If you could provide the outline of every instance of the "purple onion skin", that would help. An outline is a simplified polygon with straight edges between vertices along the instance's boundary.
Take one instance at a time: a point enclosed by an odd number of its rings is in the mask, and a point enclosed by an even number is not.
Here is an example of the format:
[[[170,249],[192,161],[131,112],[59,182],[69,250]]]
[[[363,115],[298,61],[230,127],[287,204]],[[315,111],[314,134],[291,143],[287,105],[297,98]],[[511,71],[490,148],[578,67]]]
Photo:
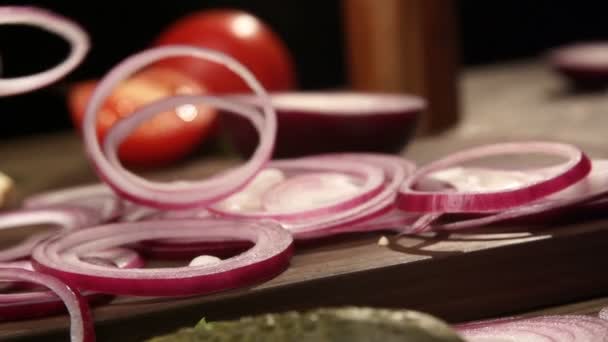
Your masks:
[[[344,114],[333,115],[321,114],[314,114],[302,111],[277,109],[278,123],[277,138],[273,158],[284,158],[335,152],[366,152],[397,153],[401,151],[413,137],[418,123],[419,111],[413,109],[407,112],[391,113],[357,114],[348,115]],[[240,154],[246,157],[251,155],[258,143],[258,137],[253,127],[249,122],[229,113],[225,113],[221,117],[222,128],[229,140]]]

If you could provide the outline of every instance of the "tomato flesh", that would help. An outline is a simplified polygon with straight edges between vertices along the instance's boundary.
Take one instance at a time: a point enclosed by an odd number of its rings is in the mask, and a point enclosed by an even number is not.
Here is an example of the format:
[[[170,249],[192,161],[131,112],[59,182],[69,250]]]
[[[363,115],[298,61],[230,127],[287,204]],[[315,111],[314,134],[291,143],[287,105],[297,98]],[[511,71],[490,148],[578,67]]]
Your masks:
[[[182,105],[174,111],[160,113],[136,129],[119,147],[119,157],[123,163],[134,166],[156,166],[168,164],[184,157],[198,147],[201,142],[213,132],[216,120],[216,113],[213,109],[200,105]],[[97,122],[97,131],[101,142],[111,126],[118,120],[133,113],[137,108],[154,101],[173,95],[202,93],[203,89],[198,83],[178,72],[166,69],[152,68],[141,72],[118,86],[107,99],[98,115]],[[88,102],[97,84],[97,81],[87,81],[78,84],[71,89],[68,102],[75,126],[81,127],[84,114]]]

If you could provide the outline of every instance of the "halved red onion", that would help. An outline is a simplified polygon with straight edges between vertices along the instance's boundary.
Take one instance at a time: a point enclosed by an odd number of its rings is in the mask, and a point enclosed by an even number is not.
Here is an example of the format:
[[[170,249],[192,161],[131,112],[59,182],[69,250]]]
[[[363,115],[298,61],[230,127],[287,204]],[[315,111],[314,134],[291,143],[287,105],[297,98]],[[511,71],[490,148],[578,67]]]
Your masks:
[[[58,231],[70,231],[79,228],[91,226],[100,223],[99,215],[87,209],[76,207],[58,207],[56,208],[26,209],[1,213],[0,216],[0,230],[13,229],[30,225],[49,225],[58,227]],[[54,232],[45,232],[32,235],[28,237],[17,245],[0,250],[0,261],[9,261],[22,258],[29,256],[34,246],[53,235]]]
[[[96,184],[94,185],[80,186],[35,194],[25,199],[23,203],[23,208],[39,208],[52,207],[64,205],[79,207],[84,207],[99,212],[103,223],[117,218],[122,213],[123,205],[122,201],[113,192],[110,188],[103,184]]]
[[[160,208],[184,208],[208,205],[223,199],[247,184],[271,157],[276,131],[276,115],[271,105],[265,90],[250,72],[233,58],[211,50],[186,46],[167,46],[147,50],[128,58],[108,73],[102,80],[92,96],[83,121],[83,133],[87,153],[99,176],[123,197],[137,203]],[[240,114],[253,122],[261,137],[260,143],[255,153],[247,163],[206,180],[195,182],[186,182],[160,183],[146,180],[125,169],[119,162],[116,150],[120,144],[139,123],[162,111],[171,109],[177,106],[201,102]],[[179,96],[159,101],[149,105],[116,123],[105,139],[103,152],[98,141],[95,122],[101,106],[114,87],[138,70],[161,59],[180,56],[186,56],[204,59],[221,64],[241,76],[264,104],[261,112],[249,106],[240,105],[227,100],[210,96]]]
[[[10,279],[29,282],[41,285],[48,288],[62,300],[66,307],[70,315],[71,323],[70,331],[71,341],[76,342],[91,342],[95,341],[94,325],[89,308],[85,299],[81,296],[77,290],[64,283],[52,276],[17,268],[0,268],[0,279]]]
[[[375,196],[382,188],[385,180],[384,173],[382,169],[361,161],[345,160],[333,160],[327,159],[321,164],[318,159],[310,158],[293,159],[273,161],[268,164],[268,169],[261,173],[244,189],[221,202],[209,208],[210,211],[223,216],[249,218],[269,218],[281,221],[301,220],[339,212],[360,204]],[[284,178],[276,178],[277,182],[265,180],[272,171],[278,173],[293,176]]]
[[[508,319],[477,322],[456,326],[458,333],[469,342],[538,342],[606,342],[608,334],[608,321],[593,317],[585,316],[565,315],[563,316],[545,316],[525,319],[514,318]]]
[[[77,24],[68,19],[46,10],[32,7],[4,6],[0,6],[0,25],[14,24],[36,26],[58,35],[66,39],[70,44],[71,48],[69,56],[59,64],[48,70],[32,75],[10,78],[0,78],[0,96],[8,96],[30,91],[43,87],[63,77],[80,64],[89,50],[89,41],[88,36],[84,30]]]
[[[602,41],[596,42],[581,42],[557,48],[550,53],[549,60],[553,68],[574,82],[578,85],[587,86],[596,86],[608,84],[608,42]]]
[[[426,105],[423,99],[414,96],[391,94],[380,94],[357,92],[280,92],[271,94],[272,104],[277,112],[278,122],[277,141],[274,153],[274,158],[298,157],[309,155],[334,152],[399,152],[413,136],[419,118]],[[226,115],[222,118],[222,125],[239,151],[246,155],[250,155],[258,141],[254,128],[246,121],[237,116]],[[255,106],[261,106],[262,102],[254,96],[235,96],[231,98],[243,103]]]
[[[544,215],[548,216],[552,214],[561,213],[570,210],[592,210],[594,205],[598,206],[598,211],[605,207],[597,204],[608,197],[608,160],[602,159],[591,160],[591,172],[582,180],[558,192],[530,203],[488,215],[446,223],[433,225],[433,229],[450,230],[470,229],[485,226],[494,223],[503,222],[516,219],[521,220],[534,218],[539,215]]]
[[[32,255],[34,268],[42,272],[54,275],[68,283],[79,288],[105,293],[144,296],[181,296],[210,293],[250,285],[273,277],[280,273],[288,266],[292,251],[292,236],[277,224],[269,221],[251,222],[251,221],[207,219],[189,220],[184,219],[110,224],[64,234],[37,246]],[[122,270],[102,265],[94,265],[84,262],[80,258],[83,254],[138,242],[144,240],[157,240],[171,238],[207,238],[213,241],[219,239],[235,240],[239,239],[253,242],[254,246],[243,253],[213,265],[169,268],[137,269]]]
[[[404,211],[425,213],[432,212],[451,213],[484,212],[502,210],[522,205],[533,201],[564,189],[582,179],[589,173],[591,166],[588,157],[579,149],[571,145],[558,143],[542,142],[519,142],[498,144],[482,146],[459,152],[433,162],[419,170],[402,185],[397,201],[398,207]],[[541,153],[566,157],[567,161],[558,167],[553,168],[555,174],[531,183],[502,189],[479,192],[475,191],[423,191],[415,190],[415,186],[418,182],[434,172],[459,165],[465,162],[486,157],[509,154],[526,154],[529,153]]]
[[[52,292],[45,289],[30,287],[24,288],[23,284],[18,283],[20,292],[4,293],[0,294],[0,321],[5,320],[31,319],[37,317],[43,317],[63,312],[65,311],[65,306],[57,295]],[[83,261],[94,264],[100,264],[122,269],[131,268],[138,268],[144,266],[144,261],[138,254],[131,250],[122,248],[114,248],[114,249],[99,251],[87,254],[81,258]],[[89,291],[86,291],[81,293],[91,305],[101,304],[111,300],[111,296]],[[0,263],[0,268],[16,268],[34,271],[30,261],[18,261],[16,262]]]

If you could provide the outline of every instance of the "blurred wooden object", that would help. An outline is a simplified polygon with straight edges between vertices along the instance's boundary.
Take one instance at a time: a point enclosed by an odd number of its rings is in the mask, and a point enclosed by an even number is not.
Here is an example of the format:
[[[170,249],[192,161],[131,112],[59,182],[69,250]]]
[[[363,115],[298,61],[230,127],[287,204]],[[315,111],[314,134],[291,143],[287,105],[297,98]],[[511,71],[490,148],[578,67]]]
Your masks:
[[[458,120],[459,106],[457,86],[457,77],[459,60],[457,26],[454,0],[343,0],[346,43],[351,87],[358,90],[412,93],[425,97],[429,103],[429,108],[420,126],[420,133],[437,133],[455,124]]]

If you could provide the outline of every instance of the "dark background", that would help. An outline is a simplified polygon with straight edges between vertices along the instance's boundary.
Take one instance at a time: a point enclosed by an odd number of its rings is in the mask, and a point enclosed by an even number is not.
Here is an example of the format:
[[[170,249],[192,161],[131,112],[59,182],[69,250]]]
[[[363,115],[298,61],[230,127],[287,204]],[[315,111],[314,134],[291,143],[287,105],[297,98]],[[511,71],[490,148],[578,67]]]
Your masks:
[[[70,82],[100,76],[113,65],[128,55],[145,48],[163,28],[178,18],[196,10],[218,7],[242,8],[262,18],[281,36],[293,53],[297,67],[300,87],[304,89],[327,88],[346,84],[343,48],[343,35],[339,0],[296,1],[292,0],[226,0],[124,1],[0,1],[1,4],[35,5],[53,10],[79,22],[92,36],[93,47],[84,64],[62,82],[46,89],[29,94],[0,99],[0,139],[21,135],[69,129],[71,125],[64,103],[64,92]],[[468,66],[538,56],[549,48],[577,40],[608,39],[608,24],[606,17],[608,1],[497,0],[487,1],[473,1],[461,0],[458,5],[463,65]],[[33,29],[18,27],[0,27],[0,52],[4,76],[19,75],[38,71],[54,64],[64,56],[66,45],[60,39]]]

